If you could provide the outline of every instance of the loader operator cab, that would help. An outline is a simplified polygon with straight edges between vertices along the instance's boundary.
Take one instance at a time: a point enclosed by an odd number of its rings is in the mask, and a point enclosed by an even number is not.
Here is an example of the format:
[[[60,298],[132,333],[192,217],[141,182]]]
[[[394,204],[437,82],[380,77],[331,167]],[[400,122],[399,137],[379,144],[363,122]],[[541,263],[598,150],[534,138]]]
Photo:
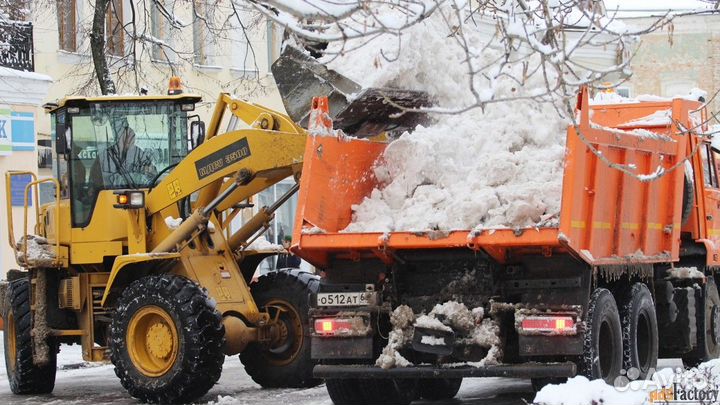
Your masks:
[[[73,97],[62,100],[58,106],[50,111],[52,119],[51,132],[58,158],[54,170],[61,183],[61,197],[70,199],[72,227],[85,227],[89,222],[99,192],[103,190],[136,189],[150,189],[165,174],[188,154],[189,150],[201,142],[197,137],[202,123],[191,113],[201,97],[189,95],[169,96],[134,96],[124,97],[108,96],[92,98]]]

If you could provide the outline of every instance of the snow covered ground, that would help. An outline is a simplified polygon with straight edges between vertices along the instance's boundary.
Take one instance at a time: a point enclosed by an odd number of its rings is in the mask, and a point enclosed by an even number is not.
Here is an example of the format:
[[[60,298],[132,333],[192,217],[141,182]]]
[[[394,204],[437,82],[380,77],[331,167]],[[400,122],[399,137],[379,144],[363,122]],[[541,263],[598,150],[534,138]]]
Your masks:
[[[37,396],[16,396],[11,393],[7,380],[4,360],[0,360],[0,404],[12,405],[59,404],[87,405],[102,404],[134,404],[138,403],[125,392],[114,373],[113,365],[92,365],[82,361],[79,345],[69,346],[63,345],[58,358],[58,370],[55,389],[51,395]],[[315,405],[332,405],[323,385],[309,389],[262,389],[249,378],[237,356],[226,358],[222,377],[216,386],[197,403],[211,405],[272,404]],[[528,380],[500,378],[465,379],[456,400],[440,402],[417,401],[412,404],[512,405],[522,405],[531,402],[535,396]],[[677,367],[677,362],[662,361],[661,365],[668,367]],[[2,350],[2,340],[0,332],[0,350]]]

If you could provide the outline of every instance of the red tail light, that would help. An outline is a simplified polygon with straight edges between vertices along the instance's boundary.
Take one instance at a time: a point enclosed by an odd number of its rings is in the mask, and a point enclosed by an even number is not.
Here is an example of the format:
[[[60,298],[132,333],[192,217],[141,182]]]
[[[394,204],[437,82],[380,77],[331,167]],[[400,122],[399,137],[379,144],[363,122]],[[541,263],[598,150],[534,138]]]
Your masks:
[[[369,331],[369,327],[366,321],[361,317],[352,317],[348,318],[319,318],[314,320],[314,330],[316,334],[327,336],[361,336],[366,335]]]
[[[326,318],[322,319],[315,319],[315,332],[319,334],[328,335],[332,335],[340,333],[344,330],[350,332],[353,328],[352,322],[348,319],[334,318]]]
[[[551,334],[555,333],[560,334],[572,334],[576,333],[576,325],[573,318],[568,316],[528,316],[522,320],[520,326],[522,331],[530,333]]]

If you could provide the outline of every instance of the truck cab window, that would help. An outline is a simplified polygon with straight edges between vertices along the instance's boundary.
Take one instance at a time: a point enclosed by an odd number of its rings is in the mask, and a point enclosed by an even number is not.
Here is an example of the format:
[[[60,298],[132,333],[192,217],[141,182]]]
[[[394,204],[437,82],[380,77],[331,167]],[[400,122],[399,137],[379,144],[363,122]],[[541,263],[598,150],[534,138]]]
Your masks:
[[[702,149],[704,180],[705,185],[714,188],[720,188],[718,183],[716,162],[720,163],[720,156],[718,156],[718,152],[711,147],[709,143],[700,149]]]

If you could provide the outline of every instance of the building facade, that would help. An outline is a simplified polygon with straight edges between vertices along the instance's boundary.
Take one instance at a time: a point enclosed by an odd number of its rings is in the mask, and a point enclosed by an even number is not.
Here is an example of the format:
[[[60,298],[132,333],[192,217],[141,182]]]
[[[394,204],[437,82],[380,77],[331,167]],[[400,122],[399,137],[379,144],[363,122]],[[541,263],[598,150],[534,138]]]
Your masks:
[[[633,75],[621,88],[626,89],[630,97],[642,94],[652,94],[668,97],[688,94],[692,88],[699,88],[708,92],[710,110],[719,111],[720,99],[712,96],[720,89],[720,14],[677,16],[671,25],[642,36],[636,53],[631,63]],[[640,29],[649,26],[660,17],[647,17],[623,18],[627,24]]]
[[[0,41],[3,45],[0,49],[0,174],[0,185],[3,197],[0,201],[0,257],[1,274],[16,266],[14,252],[11,247],[8,229],[11,221],[16,231],[21,231],[24,226],[24,212],[25,186],[30,182],[32,175],[38,175],[37,123],[39,106],[43,103],[53,82],[49,76],[33,72],[34,68],[33,37],[33,24],[26,21],[16,20],[14,13],[8,12],[0,15]],[[4,174],[9,171],[19,171],[33,173],[13,178],[9,186],[9,194],[6,190],[6,178]],[[31,231],[35,224],[34,215],[29,215],[27,225]],[[31,202],[34,196],[28,193]],[[21,233],[15,232],[16,237]]]

